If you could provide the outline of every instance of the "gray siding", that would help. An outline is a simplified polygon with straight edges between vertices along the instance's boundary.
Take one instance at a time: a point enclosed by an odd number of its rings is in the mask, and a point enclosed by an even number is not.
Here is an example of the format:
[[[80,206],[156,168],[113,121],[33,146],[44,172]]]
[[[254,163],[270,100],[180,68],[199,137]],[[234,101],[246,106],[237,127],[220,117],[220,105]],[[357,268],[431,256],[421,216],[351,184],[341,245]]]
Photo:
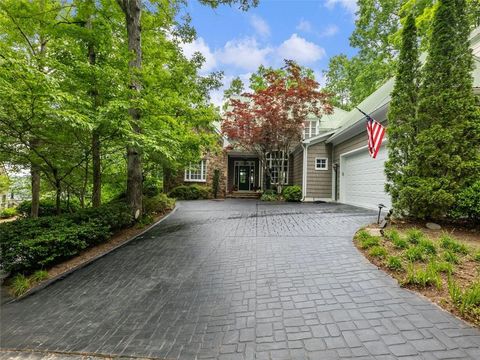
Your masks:
[[[300,148],[294,152],[292,156],[293,160],[291,164],[291,168],[293,168],[292,173],[292,181],[290,184],[301,186],[302,186],[303,178],[303,150],[304,149]]]
[[[330,199],[332,194],[332,175],[331,146],[323,142],[318,143],[308,147],[307,156],[308,154],[307,163],[307,185],[306,198],[326,198]],[[328,170],[315,170],[315,158],[328,158]]]

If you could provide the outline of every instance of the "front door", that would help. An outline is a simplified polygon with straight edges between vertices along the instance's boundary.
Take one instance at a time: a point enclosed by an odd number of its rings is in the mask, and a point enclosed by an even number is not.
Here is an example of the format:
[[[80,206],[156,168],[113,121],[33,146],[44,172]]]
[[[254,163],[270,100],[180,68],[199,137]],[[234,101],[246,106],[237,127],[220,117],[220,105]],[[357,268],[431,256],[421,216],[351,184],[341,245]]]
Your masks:
[[[239,190],[250,190],[250,167],[248,166],[240,166],[239,169],[239,177],[238,182],[239,186]]]

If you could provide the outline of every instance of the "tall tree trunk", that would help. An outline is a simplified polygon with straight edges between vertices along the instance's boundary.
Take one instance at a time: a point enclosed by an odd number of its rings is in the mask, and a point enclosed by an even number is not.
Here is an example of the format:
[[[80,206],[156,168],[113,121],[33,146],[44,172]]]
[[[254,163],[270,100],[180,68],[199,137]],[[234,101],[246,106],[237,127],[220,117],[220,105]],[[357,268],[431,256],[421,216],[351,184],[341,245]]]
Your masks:
[[[31,204],[31,214],[30,214],[32,218],[37,218],[39,215],[40,193],[40,171],[39,167],[35,164],[31,164],[31,197],[32,195]]]
[[[92,172],[93,179],[92,200],[92,207],[99,207],[101,204],[101,186],[102,182],[101,175],[101,161],[100,157],[101,149],[101,145],[100,136],[98,130],[94,130],[92,137],[92,164],[93,167]]]
[[[101,173],[101,147],[100,132],[98,128],[98,123],[97,126],[92,133],[92,207],[99,207],[101,204],[101,186],[102,182]],[[94,80],[90,94],[92,101],[95,117],[97,114],[97,109],[100,101],[97,87]],[[90,41],[88,47],[88,61],[91,66],[96,66],[96,53],[94,44]],[[86,24],[86,28],[90,30],[92,29],[92,20],[95,10],[95,5],[94,0],[90,0],[88,4],[90,10]]]
[[[126,16],[128,43],[128,50],[133,53],[133,57],[129,64],[131,79],[132,100],[133,100],[132,106],[129,110],[132,128],[135,133],[140,133],[141,129],[140,125],[141,119],[140,111],[134,104],[135,98],[141,90],[141,84],[138,77],[142,62],[141,41],[141,27],[140,23],[141,15],[141,0],[118,0]],[[138,147],[131,144],[127,146],[127,200],[132,210],[135,219],[139,218],[142,213],[142,166],[140,150]]]
[[[56,214],[59,215],[61,214],[61,181],[58,176],[58,170],[54,168],[53,173],[55,181],[56,203],[55,201],[56,207]]]

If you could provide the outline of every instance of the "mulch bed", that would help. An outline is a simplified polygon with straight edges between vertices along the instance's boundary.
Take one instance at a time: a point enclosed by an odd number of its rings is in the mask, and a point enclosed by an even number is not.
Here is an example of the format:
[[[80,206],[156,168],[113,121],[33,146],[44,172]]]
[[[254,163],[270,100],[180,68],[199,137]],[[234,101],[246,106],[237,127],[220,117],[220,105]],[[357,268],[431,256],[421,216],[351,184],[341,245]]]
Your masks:
[[[474,326],[480,327],[480,317],[469,314],[461,314],[452,301],[449,294],[448,287],[447,276],[442,274],[442,285],[441,289],[431,286],[423,287],[406,284],[403,283],[406,275],[406,271],[395,271],[388,268],[384,259],[370,256],[369,249],[362,249],[359,245],[359,241],[353,240],[356,246],[364,255],[369,261],[393,277],[403,287],[407,288],[423,295],[442,308],[465,320]],[[438,241],[441,236],[446,233],[468,246],[476,251],[480,251],[480,233],[477,229],[473,229],[456,225],[448,225],[442,224],[442,230],[432,230],[425,227],[425,223],[402,221],[397,221],[387,227],[390,229],[395,229],[402,235],[410,229],[415,228],[420,230],[440,248]],[[462,290],[466,288],[476,281],[480,281],[480,264],[469,256],[459,256],[461,262],[455,265],[452,277]],[[401,256],[402,250],[394,247],[392,242],[382,237],[381,245],[387,250],[388,254],[392,256]],[[380,230],[377,224],[373,224],[364,228],[374,235],[379,235]]]

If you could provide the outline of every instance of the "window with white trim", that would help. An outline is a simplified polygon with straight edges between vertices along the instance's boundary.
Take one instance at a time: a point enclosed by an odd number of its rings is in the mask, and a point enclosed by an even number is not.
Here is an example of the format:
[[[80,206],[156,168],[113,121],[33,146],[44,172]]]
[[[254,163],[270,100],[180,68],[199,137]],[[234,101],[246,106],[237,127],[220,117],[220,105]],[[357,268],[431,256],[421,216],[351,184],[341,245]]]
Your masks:
[[[284,177],[283,178],[283,184],[288,184],[288,176],[289,166],[288,155],[284,155],[282,151],[274,152],[268,154],[266,159],[268,168],[270,169],[270,176],[271,176],[270,180],[271,184],[278,184],[280,180],[280,176]],[[284,156],[283,161],[283,170],[281,165],[282,156]],[[280,172],[283,171],[283,174]]]
[[[207,168],[206,160],[201,160],[199,163],[191,165],[185,170],[185,175],[184,180],[188,182],[206,182],[206,178]]]
[[[328,159],[326,158],[315,158],[315,170],[328,170]]]
[[[308,139],[309,138],[317,135],[318,120],[309,120],[304,122],[304,139]]]

